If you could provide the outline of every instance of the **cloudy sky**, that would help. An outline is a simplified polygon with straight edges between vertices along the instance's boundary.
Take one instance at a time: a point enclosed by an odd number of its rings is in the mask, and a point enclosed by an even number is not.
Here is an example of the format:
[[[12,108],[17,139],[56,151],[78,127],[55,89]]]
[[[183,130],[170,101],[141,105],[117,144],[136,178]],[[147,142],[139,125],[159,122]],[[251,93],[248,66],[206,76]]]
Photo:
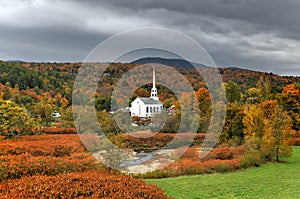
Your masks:
[[[105,39],[117,33],[131,29],[146,27],[161,27],[173,29],[188,35],[200,43],[212,57],[218,66],[236,66],[253,70],[266,71],[284,75],[300,75],[300,0],[192,0],[188,1],[176,0],[114,0],[108,1],[94,0],[90,1],[44,0],[0,0],[0,60],[18,59],[26,61],[82,61],[93,48]]]

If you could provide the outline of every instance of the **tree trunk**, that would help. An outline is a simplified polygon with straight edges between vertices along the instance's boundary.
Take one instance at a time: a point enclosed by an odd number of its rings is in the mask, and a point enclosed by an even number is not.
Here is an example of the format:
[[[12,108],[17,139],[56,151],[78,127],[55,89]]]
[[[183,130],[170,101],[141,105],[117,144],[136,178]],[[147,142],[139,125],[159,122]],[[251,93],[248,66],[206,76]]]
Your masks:
[[[279,147],[277,147],[276,150],[276,161],[279,162]]]

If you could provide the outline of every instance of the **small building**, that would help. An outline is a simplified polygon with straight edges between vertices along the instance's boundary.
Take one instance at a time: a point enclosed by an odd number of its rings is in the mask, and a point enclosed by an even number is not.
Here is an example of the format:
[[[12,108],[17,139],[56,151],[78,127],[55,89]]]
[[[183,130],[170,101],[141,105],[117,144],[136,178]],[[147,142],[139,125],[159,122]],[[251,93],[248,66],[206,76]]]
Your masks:
[[[143,98],[137,97],[131,104],[130,110],[131,114],[131,116],[135,116],[144,118],[151,117],[155,114],[158,114],[162,112],[163,110],[163,105],[161,101],[159,101],[159,99],[157,91],[155,84],[155,69],[153,69],[153,86],[151,90],[151,96],[148,98]]]
[[[53,118],[57,118],[61,117],[61,114],[58,112],[55,111],[51,114]]]

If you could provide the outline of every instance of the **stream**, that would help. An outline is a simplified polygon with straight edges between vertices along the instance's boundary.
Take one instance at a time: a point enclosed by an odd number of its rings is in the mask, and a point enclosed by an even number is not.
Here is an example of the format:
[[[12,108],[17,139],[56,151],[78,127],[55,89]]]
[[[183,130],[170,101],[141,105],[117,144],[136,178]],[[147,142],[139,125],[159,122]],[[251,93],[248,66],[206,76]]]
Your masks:
[[[152,160],[154,157],[155,156],[151,153],[146,153],[140,152],[142,153],[137,153],[134,158],[135,159],[133,159],[126,161],[119,166],[125,166],[125,167],[138,165],[146,161]]]

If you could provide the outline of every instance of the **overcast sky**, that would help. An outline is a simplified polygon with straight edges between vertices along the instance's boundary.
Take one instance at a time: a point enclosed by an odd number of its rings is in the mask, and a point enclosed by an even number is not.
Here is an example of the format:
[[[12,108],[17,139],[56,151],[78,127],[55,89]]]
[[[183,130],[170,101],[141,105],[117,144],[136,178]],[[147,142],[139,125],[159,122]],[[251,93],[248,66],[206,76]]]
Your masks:
[[[0,0],[0,60],[18,59],[26,61],[82,61],[93,48],[100,42],[116,33],[134,28],[151,27],[161,27],[173,29],[188,35],[196,40],[207,50],[218,66],[236,66],[253,70],[266,71],[284,75],[295,75],[300,76],[300,0],[192,0],[188,1],[176,0],[127,0],[95,1],[17,0]]]

